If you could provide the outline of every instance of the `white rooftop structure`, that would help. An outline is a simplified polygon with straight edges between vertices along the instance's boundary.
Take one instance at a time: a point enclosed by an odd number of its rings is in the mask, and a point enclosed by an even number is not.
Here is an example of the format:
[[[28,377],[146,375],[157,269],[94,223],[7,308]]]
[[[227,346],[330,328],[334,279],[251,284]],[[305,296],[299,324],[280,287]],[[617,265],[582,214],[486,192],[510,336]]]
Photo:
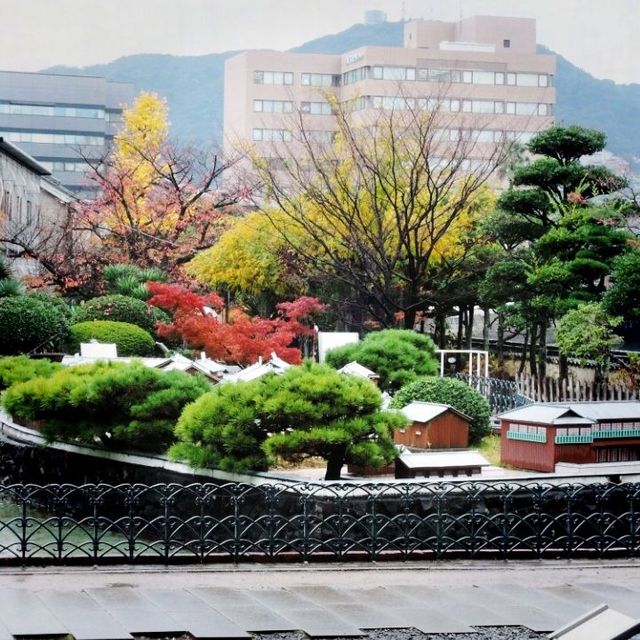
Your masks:
[[[88,343],[80,343],[80,354],[82,357],[93,358],[102,358],[111,359],[117,357],[117,345],[114,343],[101,343],[96,341],[92,341]]]
[[[339,373],[374,381],[380,378],[378,374],[360,364],[356,360],[348,363],[338,370]]]
[[[450,410],[467,420],[472,419],[450,406],[445,404],[424,402],[422,401],[414,401],[401,409],[401,413],[408,419],[413,422],[427,423],[436,417]]]
[[[453,451],[438,451],[419,453],[405,453],[398,457],[407,468],[412,469],[431,468],[429,469],[449,468],[463,466],[485,467],[490,466],[489,461],[477,451],[468,450]]]
[[[640,401],[605,401],[599,402],[540,403],[532,404],[505,412],[498,417],[510,420],[518,420],[551,424],[588,424],[602,420],[640,420]]]
[[[262,363],[262,359],[250,366],[237,372],[225,375],[221,378],[221,383],[228,382],[237,382],[241,381],[246,382],[258,379],[264,376],[272,373],[278,375],[283,373],[292,366],[280,358],[273,352],[269,361]]]

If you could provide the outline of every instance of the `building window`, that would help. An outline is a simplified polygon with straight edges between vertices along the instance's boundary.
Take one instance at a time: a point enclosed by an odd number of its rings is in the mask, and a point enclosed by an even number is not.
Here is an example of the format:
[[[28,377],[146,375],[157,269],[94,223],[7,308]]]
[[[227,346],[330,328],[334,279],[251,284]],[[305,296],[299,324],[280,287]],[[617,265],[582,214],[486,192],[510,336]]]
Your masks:
[[[306,114],[317,115],[332,115],[333,111],[332,106],[329,102],[310,102],[302,101],[301,104],[301,112]]]
[[[323,87],[340,86],[340,75],[335,74],[313,73],[301,73],[301,82],[303,86]]]
[[[292,138],[291,132],[283,129],[276,129],[254,128],[252,134],[253,141],[275,142],[280,141],[290,142]]]
[[[355,69],[351,70],[343,74],[343,84],[347,85],[364,80],[370,77],[370,67],[362,67]]]
[[[271,71],[254,71],[254,84],[277,85],[293,85],[293,72]]]
[[[511,44],[511,43],[510,39],[504,39],[503,42],[503,48],[510,48]]]
[[[0,103],[0,114],[5,115],[51,116],[101,119],[105,119],[105,109],[97,107],[86,107],[46,105],[38,105],[19,103]]]
[[[94,146],[104,146],[104,137],[95,135],[46,133],[42,132],[11,131],[9,132],[0,132],[0,136],[4,137],[11,142],[26,142],[38,144],[70,144]]]
[[[376,66],[372,67],[372,75],[374,79],[389,80],[400,81],[405,80],[414,81],[416,78],[416,69],[412,67]]]
[[[293,109],[293,104],[291,101],[269,100],[253,100],[254,112],[269,113],[291,113]]]

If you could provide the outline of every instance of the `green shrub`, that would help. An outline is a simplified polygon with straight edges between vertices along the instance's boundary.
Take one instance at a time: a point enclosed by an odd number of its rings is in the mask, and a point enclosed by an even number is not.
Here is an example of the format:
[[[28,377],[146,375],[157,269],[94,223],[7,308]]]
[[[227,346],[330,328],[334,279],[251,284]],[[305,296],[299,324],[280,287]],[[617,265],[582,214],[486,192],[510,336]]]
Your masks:
[[[450,378],[443,378],[434,376],[420,379],[402,388],[393,398],[391,406],[399,409],[413,401],[420,401],[447,404],[470,417],[471,421],[469,435],[469,441],[474,444],[479,442],[484,436],[490,432],[490,420],[491,412],[489,403],[483,396],[464,382]]]
[[[74,322],[79,323],[94,320],[109,320],[119,322],[127,322],[135,325],[150,333],[154,332],[156,321],[168,321],[168,315],[155,307],[150,307],[140,299],[122,295],[115,294],[95,298],[84,303],[77,307],[74,314]]]
[[[353,462],[364,465],[379,466],[394,459],[393,431],[407,423],[400,413],[380,411],[381,395],[378,389],[368,381],[339,374],[328,366],[306,363],[300,367],[293,367],[282,375],[268,377],[248,383],[226,384],[219,385],[185,409],[175,430],[179,441],[169,452],[172,457],[186,460],[194,467],[214,467],[237,472],[266,469],[271,455],[294,461],[313,456],[319,456],[327,460],[327,479],[338,479],[343,463]]]
[[[10,355],[35,351],[60,350],[67,340],[69,335],[69,327],[68,312],[65,305],[56,299],[45,296],[24,295],[0,298],[0,353]]]
[[[175,433],[179,441],[169,451],[170,457],[187,461],[193,468],[203,468],[212,467],[231,472],[242,472],[250,470],[267,470],[267,458],[261,447],[267,436],[266,430],[260,421],[260,410],[262,399],[263,379],[250,382],[228,383],[221,384],[185,408],[177,424]]]
[[[79,351],[80,343],[87,343],[94,339],[100,342],[117,344],[118,356],[148,356],[153,354],[155,349],[155,343],[152,336],[146,331],[131,323],[105,320],[95,320],[75,324],[71,326],[71,338],[69,344],[70,350],[75,353]]]
[[[61,439],[85,443],[100,444],[108,448],[158,452],[163,452],[174,440],[174,427],[184,407],[211,388],[202,376],[191,376],[180,371],[164,372],[135,363],[129,364],[100,362],[95,364],[64,368],[46,378],[38,378],[11,386],[4,392],[2,400],[4,407],[15,417],[41,421],[43,434],[50,440]]]
[[[37,377],[47,377],[59,370],[61,365],[46,359],[32,359],[27,356],[22,355],[20,356],[11,356],[0,358],[0,390],[8,387],[14,384],[27,381]]]
[[[393,392],[422,376],[436,374],[438,369],[435,353],[436,346],[429,337],[411,330],[401,330],[390,329],[368,334],[361,342],[347,345],[328,351],[326,362],[335,368],[339,368],[354,360],[373,371],[380,376],[379,386],[383,390]]]

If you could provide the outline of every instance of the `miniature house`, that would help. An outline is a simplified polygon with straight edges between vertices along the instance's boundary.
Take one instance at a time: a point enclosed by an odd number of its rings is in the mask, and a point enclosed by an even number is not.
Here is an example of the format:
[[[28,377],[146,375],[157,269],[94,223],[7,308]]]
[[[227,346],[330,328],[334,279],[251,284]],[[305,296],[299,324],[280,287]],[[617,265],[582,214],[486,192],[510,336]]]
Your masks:
[[[534,404],[512,410],[501,415],[501,459],[503,463],[519,468],[545,472],[554,472],[556,463],[588,464],[639,461],[640,457],[640,401],[548,403]]]
[[[410,447],[424,449],[433,449],[464,448],[468,447],[470,418],[448,405],[442,404],[414,401],[400,410],[411,422],[410,426],[396,431],[394,435],[394,443]]]

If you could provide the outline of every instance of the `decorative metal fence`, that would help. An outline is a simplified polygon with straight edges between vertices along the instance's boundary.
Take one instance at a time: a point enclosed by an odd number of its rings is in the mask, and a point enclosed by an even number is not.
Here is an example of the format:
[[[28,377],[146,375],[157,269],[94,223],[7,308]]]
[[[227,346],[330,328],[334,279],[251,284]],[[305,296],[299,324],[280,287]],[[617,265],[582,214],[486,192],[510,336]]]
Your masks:
[[[71,485],[0,485],[0,561],[13,564],[74,563],[195,562],[269,560],[429,559],[458,558],[573,557],[615,555],[637,556],[640,548],[640,484],[625,483],[568,484],[464,481],[431,483],[311,484],[245,484]]]
[[[463,381],[471,386],[484,396],[488,400],[494,415],[522,406],[532,401],[522,394],[519,385],[514,381],[488,377],[481,377],[458,372],[454,377],[459,380]]]

